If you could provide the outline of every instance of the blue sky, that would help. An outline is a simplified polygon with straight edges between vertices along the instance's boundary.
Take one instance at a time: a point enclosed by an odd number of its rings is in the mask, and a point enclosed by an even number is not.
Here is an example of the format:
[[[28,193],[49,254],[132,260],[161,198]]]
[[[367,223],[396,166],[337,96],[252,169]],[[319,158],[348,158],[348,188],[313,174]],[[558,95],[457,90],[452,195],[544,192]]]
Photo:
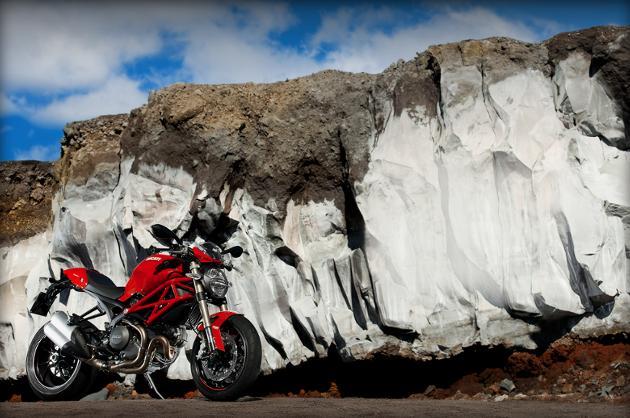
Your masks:
[[[507,36],[527,41],[540,41],[560,32],[607,24],[628,25],[630,8],[624,1],[448,1],[347,2],[341,1],[298,2],[170,2],[37,2],[0,0],[0,156],[2,160],[27,159],[52,160],[58,158],[63,127],[66,123],[105,114],[124,113],[145,103],[149,92],[179,81],[203,83],[269,82],[308,74],[328,68],[352,71],[379,72],[398,59],[409,59],[430,45],[464,39]]]

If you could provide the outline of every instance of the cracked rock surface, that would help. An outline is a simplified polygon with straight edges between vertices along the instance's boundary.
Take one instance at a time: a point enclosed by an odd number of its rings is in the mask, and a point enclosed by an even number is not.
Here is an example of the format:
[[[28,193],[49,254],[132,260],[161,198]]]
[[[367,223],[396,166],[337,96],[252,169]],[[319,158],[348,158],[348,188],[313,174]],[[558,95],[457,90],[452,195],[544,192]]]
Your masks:
[[[53,221],[29,230],[1,248],[0,304],[0,377],[21,375],[28,339],[45,320],[27,315],[26,309],[51,276],[72,265],[96,268],[121,286],[151,244],[155,244],[146,228],[160,222],[187,239],[223,239],[246,250],[230,274],[229,305],[252,320],[263,340],[263,370],[268,372],[337,350],[344,359],[362,359],[380,353],[422,360],[452,356],[473,345],[534,348],[566,332],[587,336],[629,331],[630,309],[628,256],[630,211],[627,70],[630,36],[628,28],[605,27],[559,35],[538,45],[499,38],[435,46],[407,62],[400,61],[378,75],[328,71],[276,84],[206,85],[177,84],[151,94],[146,105],[129,113],[70,124],[64,131],[63,156],[55,165],[60,190],[47,188]],[[89,298],[72,293],[66,308],[79,311],[93,306]],[[171,378],[190,378],[183,355],[168,371]],[[217,237],[215,228],[230,219],[237,221],[229,237]]]

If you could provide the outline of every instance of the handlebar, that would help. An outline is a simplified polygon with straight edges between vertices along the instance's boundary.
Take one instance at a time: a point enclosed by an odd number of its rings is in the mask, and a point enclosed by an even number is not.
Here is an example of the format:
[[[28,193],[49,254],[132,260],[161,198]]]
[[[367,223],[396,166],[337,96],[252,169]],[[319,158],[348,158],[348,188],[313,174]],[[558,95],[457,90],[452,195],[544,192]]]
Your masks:
[[[192,248],[186,245],[179,245],[169,248],[149,247],[149,251],[153,254],[157,252],[165,252],[172,256],[181,258],[188,262],[193,261],[197,260],[197,259]],[[229,249],[222,252],[222,254],[230,254],[235,258],[239,257],[242,253],[242,247],[233,247]],[[235,267],[229,262],[224,260],[220,260],[224,269],[231,270]]]
[[[165,248],[163,248],[151,246],[150,248],[149,246],[149,250],[153,255],[153,253],[162,252],[166,252],[173,256],[175,256],[184,257],[188,255],[192,255],[192,250],[187,246],[178,246],[180,247],[176,249],[170,248],[163,247]]]
[[[170,255],[178,257],[186,258],[194,255],[190,248],[186,246],[183,246],[178,249],[169,249],[168,251]]]

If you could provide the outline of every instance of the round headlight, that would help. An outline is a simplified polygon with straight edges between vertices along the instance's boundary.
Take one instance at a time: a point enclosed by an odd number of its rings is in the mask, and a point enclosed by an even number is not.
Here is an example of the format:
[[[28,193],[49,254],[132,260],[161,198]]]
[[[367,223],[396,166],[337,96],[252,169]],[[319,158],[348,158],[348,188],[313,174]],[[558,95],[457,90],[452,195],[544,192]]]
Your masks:
[[[220,299],[224,298],[227,292],[229,287],[229,283],[224,272],[219,269],[210,269],[205,272],[204,276],[203,281],[204,288],[208,291],[213,298]]]

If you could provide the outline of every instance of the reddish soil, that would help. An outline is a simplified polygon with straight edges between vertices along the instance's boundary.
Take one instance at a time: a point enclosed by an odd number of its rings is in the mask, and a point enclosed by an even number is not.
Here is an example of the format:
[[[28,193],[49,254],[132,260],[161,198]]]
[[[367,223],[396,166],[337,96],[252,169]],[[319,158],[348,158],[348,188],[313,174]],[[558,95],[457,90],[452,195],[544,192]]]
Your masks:
[[[579,340],[566,337],[558,340],[545,349],[538,352],[522,351],[510,351],[502,349],[470,351],[451,359],[435,361],[423,364],[397,359],[377,358],[370,361],[351,363],[337,363],[331,358],[332,367],[317,362],[279,372],[271,376],[261,378],[255,392],[259,395],[317,397],[350,397],[355,396],[378,397],[410,397],[422,399],[468,399],[489,400],[504,396],[510,399],[543,399],[630,402],[630,342],[626,334],[594,340]],[[508,381],[501,385],[505,378],[515,385],[511,391]]]
[[[630,346],[627,341],[607,344],[596,341],[579,342],[566,338],[556,342],[542,353],[522,352],[514,352],[507,357],[504,368],[488,368],[478,373],[466,374],[447,387],[438,390],[428,396],[434,398],[448,398],[456,395],[458,391],[463,394],[471,396],[478,394],[493,395],[508,394],[507,390],[500,388],[500,382],[505,378],[510,379],[516,387],[509,395],[519,394],[536,397],[552,397],[576,399],[630,401]]]

